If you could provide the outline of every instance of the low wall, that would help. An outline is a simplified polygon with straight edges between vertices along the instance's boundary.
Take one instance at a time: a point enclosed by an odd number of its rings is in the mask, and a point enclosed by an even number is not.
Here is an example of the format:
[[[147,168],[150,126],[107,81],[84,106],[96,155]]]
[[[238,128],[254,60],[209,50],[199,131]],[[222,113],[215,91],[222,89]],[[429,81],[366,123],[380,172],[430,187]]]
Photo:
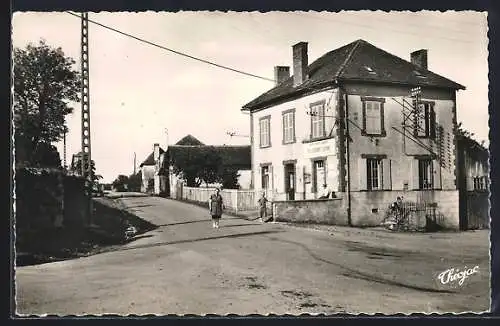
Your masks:
[[[89,196],[85,194],[84,180],[77,177],[65,175],[64,171],[55,169],[35,169],[25,168],[16,170],[16,212],[15,217],[16,225],[16,229],[24,229],[37,230],[68,226],[81,226],[87,224],[87,212],[89,205]]]
[[[273,214],[275,221],[302,223],[312,223],[336,225],[348,225],[346,201],[341,198],[334,199],[301,200],[291,201],[273,201]]]
[[[435,203],[437,204],[436,213],[436,223],[444,229],[459,230],[459,199],[457,190],[443,190],[439,191],[431,191],[427,192],[417,191],[377,191],[351,192],[351,220],[353,226],[378,226],[383,220],[388,207],[391,203],[395,202],[398,196],[403,197],[404,201],[417,202],[421,201],[424,195],[426,201]]]

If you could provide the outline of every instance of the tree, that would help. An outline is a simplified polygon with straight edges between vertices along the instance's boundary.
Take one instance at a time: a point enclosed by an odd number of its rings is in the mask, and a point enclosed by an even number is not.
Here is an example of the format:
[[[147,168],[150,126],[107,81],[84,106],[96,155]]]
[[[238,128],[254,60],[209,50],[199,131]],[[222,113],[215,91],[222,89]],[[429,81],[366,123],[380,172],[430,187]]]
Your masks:
[[[135,174],[131,174],[128,179],[129,190],[132,191],[139,192],[141,191],[142,177],[142,173],[140,170],[139,172]]]
[[[225,167],[220,170],[218,181],[223,185],[221,186],[225,189],[239,189],[240,185],[239,187],[238,179],[240,175],[237,169],[232,168],[228,167]]]
[[[44,157],[43,149],[49,149],[51,143],[61,140],[67,129],[64,117],[73,111],[68,102],[79,102],[78,94],[80,89],[81,81],[80,74],[72,68],[75,62],[72,58],[66,57],[61,48],[54,49],[41,40],[38,45],[28,45],[25,49],[15,48],[13,52],[14,78],[14,99],[13,103],[15,134],[16,158],[18,163],[25,162],[29,165],[38,165],[36,157]]]
[[[91,160],[92,179],[92,180],[95,184],[98,180],[102,179],[102,176],[97,174],[96,175],[95,161]],[[72,170],[76,171],[77,173],[81,173],[81,160],[77,160],[72,168]],[[85,167],[87,170],[88,165]]]
[[[216,182],[219,178],[219,173],[222,160],[219,154],[215,148],[211,146],[205,146],[201,147],[187,147],[179,149],[174,153],[170,151],[171,163],[173,167],[173,173],[184,179],[189,187],[198,187],[203,183],[207,184]]]
[[[113,181],[112,186],[118,191],[123,191],[127,190],[128,186],[129,178],[125,175],[118,175],[118,177]]]

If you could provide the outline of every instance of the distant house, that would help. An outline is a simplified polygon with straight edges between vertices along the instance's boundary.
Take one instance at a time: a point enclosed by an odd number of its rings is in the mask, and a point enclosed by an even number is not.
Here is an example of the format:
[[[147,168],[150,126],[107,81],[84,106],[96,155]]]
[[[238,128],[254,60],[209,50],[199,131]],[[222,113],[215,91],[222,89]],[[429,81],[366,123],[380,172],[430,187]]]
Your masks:
[[[140,165],[141,173],[142,175],[141,192],[153,192],[154,189],[153,186],[155,171],[156,168],[154,156],[154,150],[153,151]],[[154,149],[158,146],[159,154],[163,154],[164,150],[158,144],[154,144]]]
[[[243,106],[242,110],[249,115],[251,130],[252,168],[252,183],[255,189],[268,191],[274,201],[284,201],[317,199],[324,183],[343,200],[346,215],[350,225],[367,226],[379,225],[389,204],[399,196],[438,208],[438,216],[443,226],[455,229],[459,227],[458,210],[458,194],[456,175],[456,93],[466,87],[428,70],[428,51],[424,49],[409,52],[409,60],[402,59],[363,40],[357,40],[325,54],[310,64],[308,60],[308,43],[300,42],[292,46],[293,76],[287,66],[275,66],[276,86]]]
[[[206,145],[191,135],[187,135],[175,144],[169,146],[165,152],[161,152],[158,144],[155,144],[155,152],[157,156],[153,157],[153,161],[157,163],[154,170],[155,179],[154,194],[161,195],[171,196],[177,191],[177,187],[185,182],[181,178],[173,173],[173,169],[169,162],[177,155],[191,151],[201,151],[210,148],[218,152],[221,158],[222,166],[238,170],[239,177],[238,183],[242,189],[246,189],[250,188],[251,173],[250,146]],[[216,185],[207,185],[211,187]]]
[[[459,134],[457,138],[458,181],[460,214],[460,224],[462,229],[468,229],[489,228],[489,223],[489,154],[487,149],[467,135]]]

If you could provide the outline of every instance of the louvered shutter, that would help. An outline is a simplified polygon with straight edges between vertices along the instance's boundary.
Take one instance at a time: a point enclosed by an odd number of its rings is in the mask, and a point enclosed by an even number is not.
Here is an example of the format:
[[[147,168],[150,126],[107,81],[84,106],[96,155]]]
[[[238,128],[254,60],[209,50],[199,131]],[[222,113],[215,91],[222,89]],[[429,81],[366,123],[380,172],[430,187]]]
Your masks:
[[[358,174],[359,186],[359,190],[366,190],[368,189],[367,184],[367,160],[364,158],[359,158],[358,161]]]
[[[441,180],[442,176],[441,173],[442,173],[441,169],[440,160],[438,159],[436,159],[432,161],[433,175],[433,189],[440,189],[442,188],[442,184]]]
[[[392,190],[392,178],[391,173],[392,167],[392,163],[390,159],[383,159],[382,162],[382,184],[383,190]]]
[[[410,173],[411,178],[410,183],[410,189],[414,190],[418,190],[419,188],[419,162],[417,159],[413,159],[411,160]]]

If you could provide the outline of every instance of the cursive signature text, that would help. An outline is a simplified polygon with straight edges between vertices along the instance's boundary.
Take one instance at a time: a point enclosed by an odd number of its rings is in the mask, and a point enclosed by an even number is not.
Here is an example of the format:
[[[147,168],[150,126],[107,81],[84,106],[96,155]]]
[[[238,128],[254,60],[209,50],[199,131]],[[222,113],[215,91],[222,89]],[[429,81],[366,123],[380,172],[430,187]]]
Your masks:
[[[459,268],[454,268],[448,269],[443,272],[439,274],[438,278],[442,284],[447,284],[458,280],[458,285],[463,285],[464,281],[470,276],[479,272],[479,266],[475,266],[474,268],[469,268],[465,267],[461,272]]]

